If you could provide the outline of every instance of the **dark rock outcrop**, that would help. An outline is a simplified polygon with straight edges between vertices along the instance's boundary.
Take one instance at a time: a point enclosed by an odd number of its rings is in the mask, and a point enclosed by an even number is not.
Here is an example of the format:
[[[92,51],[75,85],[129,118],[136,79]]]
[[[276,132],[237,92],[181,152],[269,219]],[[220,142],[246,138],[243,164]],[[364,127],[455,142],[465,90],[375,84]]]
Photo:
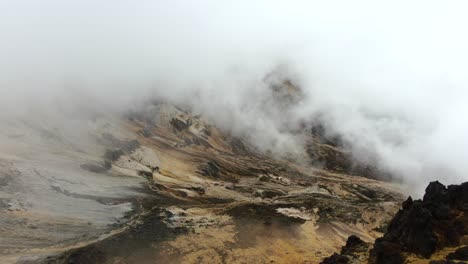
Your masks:
[[[346,245],[342,248],[341,253],[342,254],[348,255],[352,255],[356,253],[366,252],[367,251],[369,247],[369,243],[367,243],[362,240],[357,236],[355,235],[351,235],[347,240]]]
[[[323,264],[346,264],[350,263],[350,261],[348,257],[340,254],[334,253],[333,255],[325,259],[320,263]]]
[[[175,129],[179,131],[183,131],[189,128],[191,124],[191,122],[185,122],[177,118],[172,118],[170,122],[170,123]]]
[[[410,196],[403,204],[403,207],[396,215],[391,222],[386,233],[383,237],[376,240],[374,247],[371,252],[371,263],[404,263],[404,253],[412,253],[429,259],[436,250],[449,246],[458,246],[462,237],[468,234],[468,223],[466,213],[468,206],[468,183],[464,183],[460,185],[454,185],[447,187],[437,181],[430,183],[426,190],[423,200],[419,200],[413,201]]]
[[[460,248],[455,251],[454,253],[450,253],[447,257],[447,260],[459,260],[468,261],[468,246],[467,246]]]
[[[369,250],[370,244],[365,242],[355,235],[351,235],[347,240],[346,245],[342,247],[340,254],[336,253],[329,257],[324,259],[320,264],[346,264],[355,263],[355,260],[360,261],[360,257],[365,255],[365,253]]]
[[[370,263],[383,264],[404,264],[404,258],[401,253],[401,247],[398,243],[394,243],[386,241],[382,238],[377,239],[371,252]]]
[[[204,176],[208,176],[214,178],[219,178],[221,177],[220,173],[221,173],[220,165],[216,161],[212,160],[210,161],[209,161],[203,166],[201,166],[200,171],[200,173]]]

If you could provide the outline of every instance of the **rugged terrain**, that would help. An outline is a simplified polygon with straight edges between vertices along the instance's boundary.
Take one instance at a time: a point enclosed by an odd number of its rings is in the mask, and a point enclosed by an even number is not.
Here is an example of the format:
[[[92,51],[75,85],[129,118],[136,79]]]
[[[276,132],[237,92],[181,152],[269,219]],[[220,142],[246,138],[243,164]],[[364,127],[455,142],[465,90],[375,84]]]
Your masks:
[[[21,263],[154,263],[156,259],[164,263],[224,263],[267,263],[316,263],[339,248],[350,234],[354,234],[369,242],[382,235],[383,229],[396,211],[403,198],[397,187],[388,183],[348,174],[343,170],[301,165],[259,153],[245,141],[234,137],[198,117],[169,104],[155,103],[121,120],[96,120],[90,125],[94,130],[95,143],[91,149],[74,149],[74,143],[51,133],[44,135],[48,141],[24,142],[30,146],[49,148],[56,143],[57,151],[43,151],[51,155],[37,156],[20,152],[14,157],[3,157],[2,192],[2,260],[6,263],[17,261]],[[329,152],[337,147],[321,143],[324,147],[315,149]],[[42,164],[55,164],[43,169]],[[18,152],[18,146],[11,146]],[[336,155],[344,155],[337,150]]]
[[[121,118],[98,117],[88,123],[87,131],[90,141],[86,144],[44,124],[15,123],[10,125],[11,130],[2,131],[2,153],[0,157],[0,262],[7,263],[319,263],[329,256],[323,263],[404,263],[427,263],[429,257],[452,253],[466,242],[462,223],[466,223],[466,202],[458,203],[462,196],[466,200],[466,183],[462,190],[431,184],[422,202],[407,200],[398,212],[405,197],[398,185],[382,180],[391,176],[370,165],[355,160],[338,137],[329,135],[319,124],[303,128],[306,138],[303,157],[278,157],[260,152],[246,141],[234,136],[197,115],[165,102],[153,102]],[[421,222],[433,224],[435,229],[419,231]],[[428,214],[440,216],[440,223],[432,221]],[[286,82],[289,91],[287,95],[294,94],[294,86]],[[285,107],[296,99],[291,95],[285,102]],[[449,226],[449,231],[439,231],[438,226]],[[340,254],[334,254],[345,244]],[[439,238],[431,245],[433,236]]]
[[[113,117],[99,115],[76,125],[85,132],[87,140],[83,140],[78,131],[74,133],[40,122],[14,121],[2,133],[2,142],[0,190],[0,246],[1,262],[6,263],[317,263],[398,263],[424,261],[443,252],[455,254],[459,246],[466,243],[466,186],[446,188],[438,183],[431,183],[422,202],[408,199],[399,210],[404,197],[399,186],[386,180],[393,177],[370,163],[357,160],[340,136],[328,132],[318,119],[296,131],[304,140],[303,151],[278,156],[273,153],[263,153],[241,137],[236,137],[200,116],[166,102],[151,102],[123,116]],[[273,81],[271,101],[283,111],[300,101],[300,92],[291,81]],[[340,254],[335,253],[344,245]]]

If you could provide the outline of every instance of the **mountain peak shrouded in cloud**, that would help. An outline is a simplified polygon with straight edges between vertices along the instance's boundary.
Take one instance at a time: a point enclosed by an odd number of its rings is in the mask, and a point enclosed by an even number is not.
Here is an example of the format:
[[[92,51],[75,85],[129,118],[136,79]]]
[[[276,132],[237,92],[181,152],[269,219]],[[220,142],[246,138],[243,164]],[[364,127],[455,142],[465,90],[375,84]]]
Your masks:
[[[0,264],[7,263],[211,263],[430,263],[466,259],[468,235],[468,137],[468,74],[467,2],[463,1],[395,1],[384,3],[374,1],[256,0],[138,0],[0,0]]]
[[[294,151],[303,143],[292,131],[319,116],[325,127],[348,143],[355,157],[376,159],[379,165],[420,188],[429,180],[442,178],[448,183],[467,179],[468,167],[464,160],[468,150],[466,115],[468,95],[467,83],[468,39],[463,33],[467,20],[463,12],[467,4],[460,1],[445,3],[438,1],[393,2],[389,5],[362,0],[357,3],[305,1],[198,1],[141,1],[137,3],[126,1],[10,1],[0,1],[0,108],[2,118],[17,116],[51,115],[65,126],[68,118],[93,113],[124,113],[150,98],[165,100],[188,106],[234,134],[249,138],[251,143],[263,150]],[[271,79],[264,77],[278,70],[277,65],[287,65],[287,76],[280,80],[289,88],[300,87],[300,97],[291,96],[292,106],[280,109],[271,93]]]

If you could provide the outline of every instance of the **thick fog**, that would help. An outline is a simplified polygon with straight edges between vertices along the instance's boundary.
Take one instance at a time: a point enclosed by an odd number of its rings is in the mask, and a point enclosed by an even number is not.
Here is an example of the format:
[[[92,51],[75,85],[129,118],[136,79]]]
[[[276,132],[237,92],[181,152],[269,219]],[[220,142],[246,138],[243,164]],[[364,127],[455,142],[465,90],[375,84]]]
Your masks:
[[[418,190],[430,180],[437,179],[445,183],[455,183],[468,180],[468,166],[464,158],[468,156],[468,74],[468,38],[465,33],[467,4],[462,1],[394,1],[384,4],[373,1],[195,1],[126,1],[0,0],[0,117],[6,122],[10,118],[35,119],[65,126],[68,119],[85,117],[90,113],[124,113],[150,98],[160,98],[188,106],[235,134],[248,137],[261,150],[294,151],[302,142],[289,132],[303,121],[319,116],[328,128],[338,133],[351,143],[356,156],[377,158],[379,165],[404,178],[406,182]],[[287,110],[276,108],[264,78],[273,71],[280,72],[295,82],[304,92],[302,102]]]

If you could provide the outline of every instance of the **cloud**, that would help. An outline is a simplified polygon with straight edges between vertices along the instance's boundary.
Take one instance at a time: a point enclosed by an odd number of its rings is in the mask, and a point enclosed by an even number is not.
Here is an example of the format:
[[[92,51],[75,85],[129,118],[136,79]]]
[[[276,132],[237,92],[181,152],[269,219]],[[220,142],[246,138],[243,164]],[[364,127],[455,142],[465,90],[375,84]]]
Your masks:
[[[263,1],[114,1],[2,0],[0,4],[0,59],[0,108],[2,116],[26,115],[38,111],[54,112],[57,107],[71,114],[87,112],[123,112],[149,96],[160,97],[188,105],[235,133],[249,135],[252,141],[263,149],[294,150],[301,141],[285,127],[295,127],[302,121],[321,115],[331,129],[341,134],[351,143],[356,156],[377,156],[381,165],[400,175],[417,188],[435,179],[453,183],[468,179],[468,168],[463,159],[468,153],[468,124],[464,120],[468,113],[468,78],[464,70],[468,68],[468,38],[464,32],[467,19],[463,12],[468,4],[461,2],[424,1],[381,3],[370,1],[347,2],[343,1]],[[289,72],[303,89],[305,96],[301,104],[287,111],[278,111],[273,108],[263,77],[279,65],[287,65]]]

